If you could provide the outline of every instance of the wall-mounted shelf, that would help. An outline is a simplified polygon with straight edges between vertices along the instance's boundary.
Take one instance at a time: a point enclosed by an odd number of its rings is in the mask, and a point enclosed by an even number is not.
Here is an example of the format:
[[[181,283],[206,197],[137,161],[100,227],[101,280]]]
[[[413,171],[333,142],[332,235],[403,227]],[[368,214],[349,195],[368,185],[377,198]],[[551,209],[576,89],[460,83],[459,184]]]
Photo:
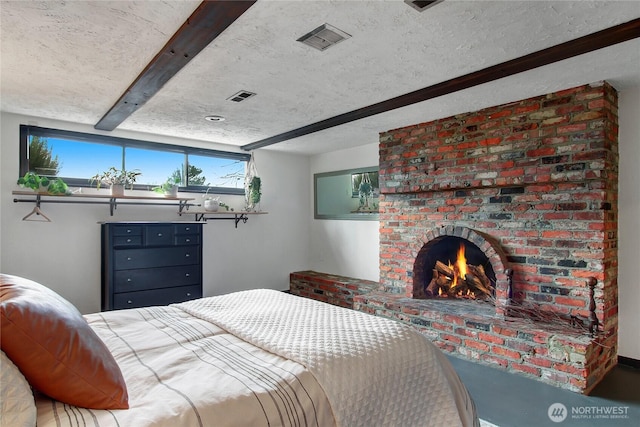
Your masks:
[[[189,209],[185,210],[181,210],[177,213],[180,215],[187,214],[191,214],[195,215],[195,221],[224,220],[235,220],[235,227],[237,228],[240,221],[246,224],[249,215],[254,215],[267,214],[267,212],[259,211],[260,212],[250,211],[252,212],[244,211],[214,211],[216,212],[201,210],[194,210]]]
[[[113,216],[114,212],[118,205],[175,205],[177,201],[180,213],[190,206],[189,201],[195,200],[194,198],[178,197],[150,196],[130,196],[126,195],[120,196],[113,196],[109,194],[90,194],[76,193],[69,195],[53,195],[46,193],[36,193],[32,191],[12,191],[13,196],[26,196],[29,198],[13,198],[14,203],[24,202],[36,204],[36,208],[39,212],[41,203],[60,203],[83,204],[102,204],[110,206],[110,215]]]

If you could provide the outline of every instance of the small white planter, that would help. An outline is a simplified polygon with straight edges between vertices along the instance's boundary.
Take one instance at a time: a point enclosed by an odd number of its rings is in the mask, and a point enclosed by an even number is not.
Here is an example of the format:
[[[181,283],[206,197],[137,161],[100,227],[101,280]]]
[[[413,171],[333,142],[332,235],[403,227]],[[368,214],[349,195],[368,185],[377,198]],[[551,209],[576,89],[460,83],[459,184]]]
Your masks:
[[[118,197],[120,196],[124,196],[124,194],[125,186],[122,184],[112,184],[110,188],[111,190],[111,195],[114,196]]]
[[[179,188],[176,184],[169,189],[164,191],[164,195],[165,197],[169,197],[176,198],[178,195],[178,190]]]
[[[219,208],[219,201],[217,200],[208,199],[204,200],[203,205],[205,210],[211,212],[217,212]]]

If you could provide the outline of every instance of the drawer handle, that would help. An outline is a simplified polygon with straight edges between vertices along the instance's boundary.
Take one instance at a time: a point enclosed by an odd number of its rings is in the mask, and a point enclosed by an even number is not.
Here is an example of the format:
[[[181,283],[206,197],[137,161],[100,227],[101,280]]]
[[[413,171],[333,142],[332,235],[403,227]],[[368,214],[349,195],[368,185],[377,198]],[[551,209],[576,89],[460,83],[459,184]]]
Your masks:
[[[185,277],[190,277],[190,275],[191,274],[187,273],[186,272]]]
[[[128,299],[127,304],[132,304],[132,302],[133,301],[129,300]]]
[[[190,231],[190,227],[186,227],[185,229],[186,231]]]
[[[128,238],[126,241],[128,243],[130,243],[132,240]]]
[[[126,231],[127,233],[131,233],[133,231],[131,229],[127,229]]]
[[[186,240],[187,243],[191,241],[190,240],[188,237]]]
[[[131,261],[133,259],[131,257],[127,257],[127,261]]]
[[[127,278],[127,282],[131,282],[133,280],[131,278]]]
[[[158,237],[162,237],[162,233],[158,233],[157,235]]]
[[[191,296],[191,293],[187,293],[186,296],[189,296],[187,297]]]
[[[188,253],[184,255],[186,256],[184,257],[190,257],[190,254]]]

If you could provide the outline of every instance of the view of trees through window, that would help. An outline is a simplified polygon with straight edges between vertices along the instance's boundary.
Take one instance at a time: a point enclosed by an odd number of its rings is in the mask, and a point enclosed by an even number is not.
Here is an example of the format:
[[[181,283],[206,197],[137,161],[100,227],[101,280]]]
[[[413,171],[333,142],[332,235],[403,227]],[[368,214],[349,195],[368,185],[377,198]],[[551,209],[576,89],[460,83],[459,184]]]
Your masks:
[[[59,172],[59,160],[57,155],[53,157],[52,149],[49,148],[47,139],[35,136],[31,138],[29,146],[29,158],[30,170],[31,170],[40,175],[53,176],[57,176]]]
[[[21,158],[21,174],[32,171],[40,175],[62,178],[73,186],[89,186],[89,178],[112,167],[130,171],[134,170],[140,172],[136,185],[137,189],[160,185],[165,182],[178,182],[182,190],[200,192],[209,189],[214,193],[235,194],[244,194],[244,177],[250,154],[210,150],[87,134],[21,125],[21,153],[29,153]]]

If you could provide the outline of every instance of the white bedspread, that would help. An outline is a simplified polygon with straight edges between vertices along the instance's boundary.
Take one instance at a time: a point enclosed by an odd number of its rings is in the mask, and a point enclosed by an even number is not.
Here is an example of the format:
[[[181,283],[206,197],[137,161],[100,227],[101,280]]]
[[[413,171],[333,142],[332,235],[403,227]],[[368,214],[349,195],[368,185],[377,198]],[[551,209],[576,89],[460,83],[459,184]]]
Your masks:
[[[36,400],[38,414],[37,427],[67,427],[86,426],[115,427],[143,427],[302,426],[334,426],[332,411],[323,391],[311,373],[299,364],[258,348],[226,332],[210,322],[196,318],[175,307],[168,306],[106,312],[86,316],[90,324],[111,350],[123,373],[128,389],[130,410],[94,410],[75,407],[40,396]]]
[[[40,396],[36,399],[39,427],[97,426],[101,427],[270,426],[358,427],[472,426],[477,420],[471,399],[444,355],[416,331],[400,323],[272,290],[255,290],[191,301],[166,307],[153,307],[91,314],[85,317],[113,354],[127,382],[130,410],[91,410],[68,405]]]
[[[338,425],[347,427],[366,426],[470,426],[477,422],[474,416],[473,403],[448,362],[439,350],[413,329],[394,321],[271,290],[254,290],[187,302],[177,306],[197,317],[211,321],[234,335],[259,347],[306,366],[313,374],[324,389],[331,404]]]

